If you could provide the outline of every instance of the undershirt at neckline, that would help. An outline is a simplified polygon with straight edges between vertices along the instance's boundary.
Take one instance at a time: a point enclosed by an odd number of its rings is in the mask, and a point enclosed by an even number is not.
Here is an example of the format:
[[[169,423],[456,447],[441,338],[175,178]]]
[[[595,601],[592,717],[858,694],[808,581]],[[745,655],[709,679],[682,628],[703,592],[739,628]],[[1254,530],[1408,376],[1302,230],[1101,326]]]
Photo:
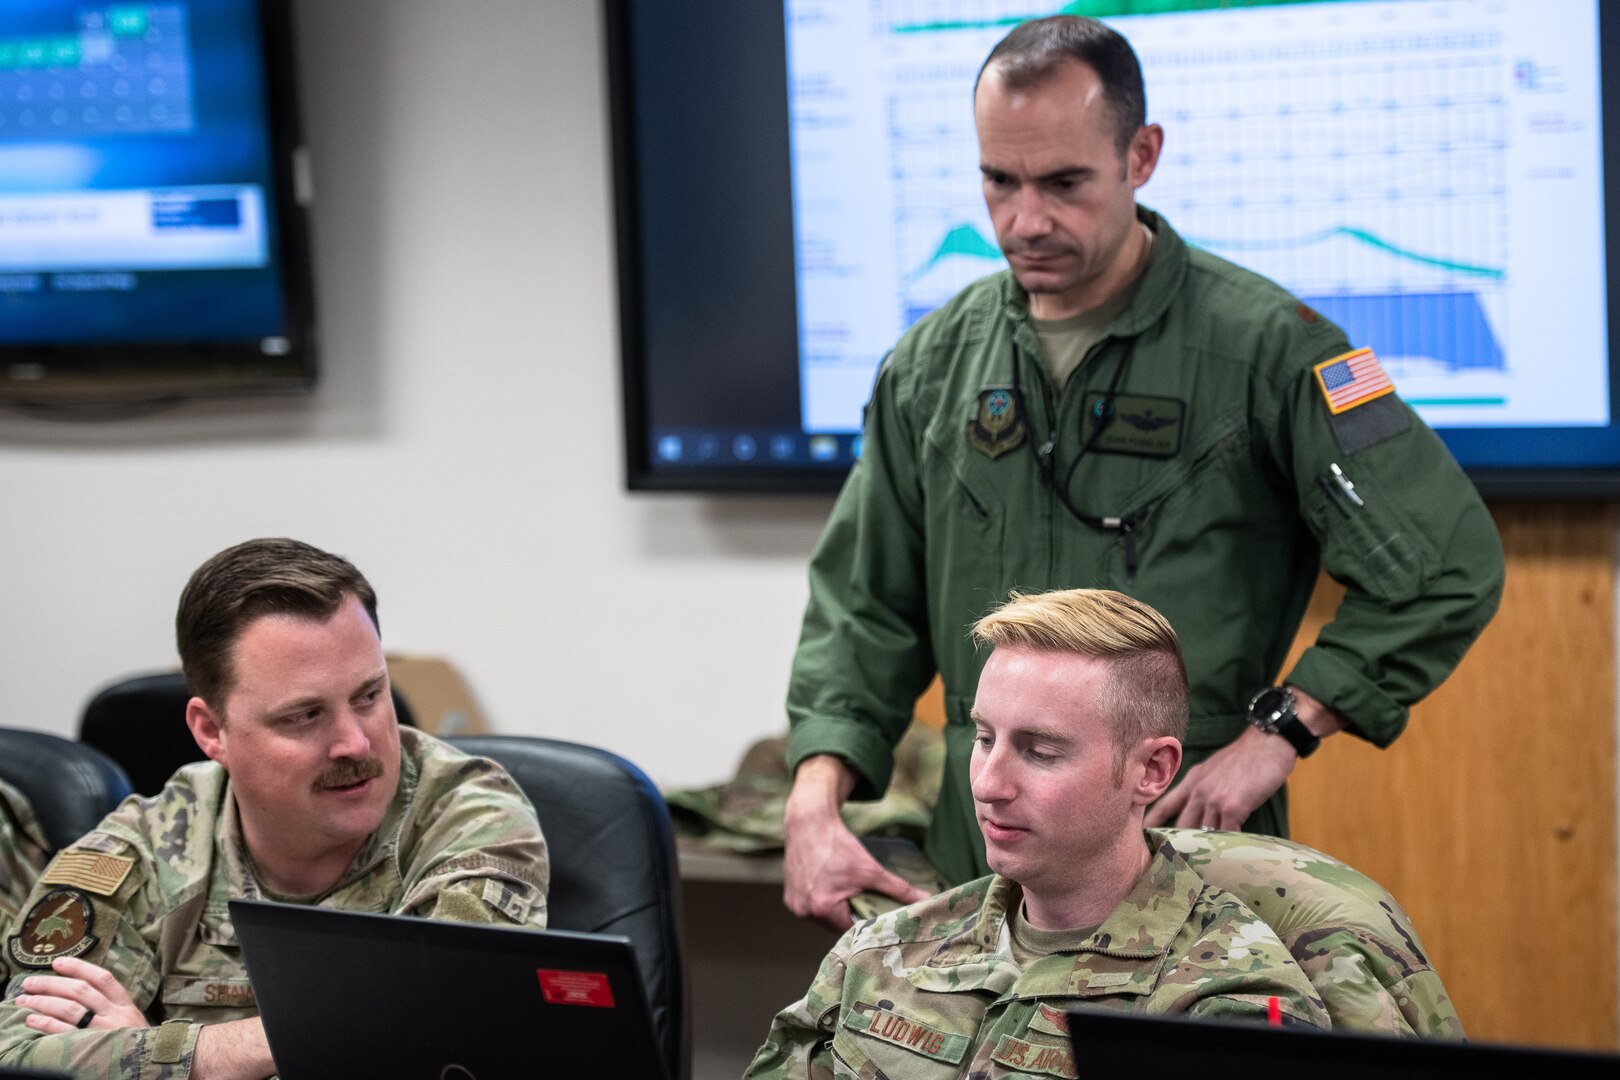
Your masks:
[[[1094,345],[1105,337],[1107,328],[1113,320],[1130,306],[1151,256],[1153,248],[1153,232],[1145,223],[1137,222],[1148,238],[1130,280],[1112,297],[1090,310],[1059,319],[1043,319],[1031,316],[1031,322],[1042,345],[1042,358],[1056,393],[1061,396],[1068,380]]]
[[[1042,930],[1029,923],[1024,902],[1020,897],[1020,902],[1009,915],[1008,924],[1012,953],[1021,970],[1037,960],[1055,954],[1076,952],[1092,944],[1100,925],[1074,929]]]

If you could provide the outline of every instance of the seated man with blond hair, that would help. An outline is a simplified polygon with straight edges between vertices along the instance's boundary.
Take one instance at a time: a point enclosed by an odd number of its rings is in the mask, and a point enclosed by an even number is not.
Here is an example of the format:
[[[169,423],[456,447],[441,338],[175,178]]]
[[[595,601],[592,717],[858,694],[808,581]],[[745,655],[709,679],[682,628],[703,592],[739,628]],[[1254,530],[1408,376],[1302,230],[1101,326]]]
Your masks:
[[[1145,812],[1176,777],[1188,715],[1186,674],[1175,632],[1153,608],[1111,590],[1071,590],[1019,597],[976,623],[974,637],[992,650],[980,679],[972,716],[977,732],[970,764],[971,792],[992,875],[853,927],[834,945],[805,998],[779,1013],[746,1075],[758,1078],[861,1076],[988,1076],[1006,1070],[1075,1077],[1064,1014],[1078,1008],[1263,1020],[1273,1013],[1285,1023],[1330,1027],[1323,1003],[1275,933],[1233,895],[1204,882],[1161,833],[1143,828]]]

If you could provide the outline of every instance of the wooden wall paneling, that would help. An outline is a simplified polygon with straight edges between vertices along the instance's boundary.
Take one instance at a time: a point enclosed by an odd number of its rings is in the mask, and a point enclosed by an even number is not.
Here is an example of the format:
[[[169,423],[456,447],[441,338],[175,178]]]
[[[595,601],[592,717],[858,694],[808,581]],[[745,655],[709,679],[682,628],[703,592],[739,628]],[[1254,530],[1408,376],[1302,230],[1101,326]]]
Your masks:
[[[1414,709],[1408,730],[1387,752],[1350,737],[1338,736],[1296,771],[1289,790],[1294,837],[1341,858],[1388,886],[1408,909],[1473,1039],[1614,1049],[1620,1039],[1617,999],[1616,875],[1615,514],[1613,507],[1585,505],[1505,505],[1492,508],[1507,552],[1507,583],[1501,610],[1449,681]],[[1331,615],[1342,589],[1324,578],[1313,600],[1295,655]]]

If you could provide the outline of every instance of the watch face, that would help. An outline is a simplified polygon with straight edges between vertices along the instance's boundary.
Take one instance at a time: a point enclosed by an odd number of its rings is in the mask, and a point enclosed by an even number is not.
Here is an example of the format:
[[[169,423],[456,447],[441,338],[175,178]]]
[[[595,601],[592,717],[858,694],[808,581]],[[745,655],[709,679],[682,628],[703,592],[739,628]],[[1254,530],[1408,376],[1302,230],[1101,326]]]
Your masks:
[[[1268,729],[1274,728],[1284,707],[1286,699],[1283,690],[1277,686],[1263,690],[1255,696],[1250,711],[1251,717],[1257,721],[1263,722]]]

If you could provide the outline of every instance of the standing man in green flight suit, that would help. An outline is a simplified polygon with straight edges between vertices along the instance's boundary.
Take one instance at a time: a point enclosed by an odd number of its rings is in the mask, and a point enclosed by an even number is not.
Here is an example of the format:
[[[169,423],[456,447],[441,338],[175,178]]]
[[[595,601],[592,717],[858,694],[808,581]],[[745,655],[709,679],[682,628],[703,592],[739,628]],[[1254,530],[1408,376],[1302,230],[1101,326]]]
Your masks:
[[[1285,781],[1299,760],[1340,729],[1385,746],[1404,728],[1408,709],[1448,675],[1495,611],[1504,578],[1501,545],[1484,504],[1438,438],[1397,396],[1374,355],[1277,285],[1183,242],[1165,219],[1135,202],[1158,164],[1165,133],[1147,122],[1140,66],[1126,39],[1095,20],[1062,15],[1019,25],[989,54],[973,93],[984,194],[1009,269],[976,282],[908,331],[882,365],[866,415],[864,452],[841,493],[810,568],[811,592],[789,690],[791,792],[786,809],[786,904],[798,915],[848,927],[848,898],[869,889],[910,903],[922,894],[881,868],[841,823],[841,803],[881,793],[916,698],[937,669],[945,686],[947,764],[926,851],[949,881],[969,881],[988,870],[966,779],[974,729],[968,716],[980,667],[965,628],[1011,591],[1107,586],[1162,610],[1182,638],[1192,685],[1191,719],[1179,782],[1149,813],[1146,823],[1286,833]],[[1347,587],[1337,614],[1278,686],[1274,684],[1321,567]]]

